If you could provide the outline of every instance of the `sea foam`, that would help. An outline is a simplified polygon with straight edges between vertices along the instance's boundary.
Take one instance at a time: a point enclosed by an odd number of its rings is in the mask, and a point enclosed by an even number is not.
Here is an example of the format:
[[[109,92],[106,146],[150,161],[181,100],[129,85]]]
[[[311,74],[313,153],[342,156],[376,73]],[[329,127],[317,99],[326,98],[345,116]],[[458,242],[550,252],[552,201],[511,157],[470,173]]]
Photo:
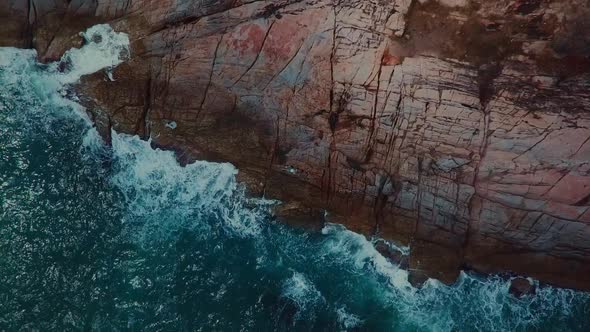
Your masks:
[[[383,303],[390,303],[399,316],[399,320],[393,329],[431,331],[475,330],[490,331],[524,330],[541,327],[542,322],[546,321],[548,316],[566,317],[572,313],[576,300],[588,300],[590,295],[569,290],[547,286],[539,287],[536,295],[517,299],[508,292],[510,281],[497,276],[479,277],[462,271],[455,285],[448,286],[431,278],[420,288],[413,287],[408,281],[408,273],[391,263],[375,250],[371,242],[361,235],[350,231],[339,225],[329,224],[321,231],[326,236],[321,254],[324,261],[329,262],[339,259],[343,266],[349,266],[359,273],[364,272],[370,275],[366,282],[376,281]]]
[[[297,312],[295,316],[296,319],[301,319],[303,318],[308,319],[313,317],[313,311],[315,307],[325,300],[321,294],[317,289],[311,280],[308,279],[303,273],[297,272],[293,272],[293,275],[283,283],[283,287],[282,296],[291,300],[297,305]]]
[[[225,163],[215,163],[199,161],[183,166],[179,165],[173,152],[152,148],[149,141],[145,141],[136,136],[113,133],[112,145],[115,173],[111,180],[124,194],[129,205],[129,220],[146,220],[145,217],[166,212],[157,222],[162,223],[168,221],[174,223],[180,220],[190,219],[193,224],[213,216],[223,222],[222,226],[232,235],[245,237],[258,235],[261,230],[260,218],[265,206],[263,199],[252,203],[243,193],[243,189],[238,186],[235,177],[238,171],[233,165]],[[165,229],[161,223],[158,229]]]
[[[111,69],[129,58],[129,40],[127,34],[120,32],[115,32],[109,25],[101,24],[92,27],[80,34],[84,40],[84,44],[80,49],[74,48],[69,50],[62,56],[61,60],[45,65],[36,63],[37,51],[28,49],[2,48],[0,55],[0,67],[4,84],[18,88],[31,90],[32,94],[26,94],[30,98],[37,99],[28,103],[44,111],[51,109],[74,111],[71,115],[75,115],[85,120],[90,127],[91,124],[81,105],[76,102],[76,97],[68,91],[70,85],[79,81],[82,76],[94,73],[104,69]]]
[[[70,49],[63,55],[60,61],[51,64],[51,70],[61,84],[71,84],[77,82],[82,76],[91,74],[99,71],[103,69],[111,69],[128,59],[130,54],[129,47],[129,39],[127,34],[114,31],[108,24],[99,24],[91,27],[84,32],[80,33],[85,43],[84,47]],[[60,69],[60,66],[65,67],[65,69]]]

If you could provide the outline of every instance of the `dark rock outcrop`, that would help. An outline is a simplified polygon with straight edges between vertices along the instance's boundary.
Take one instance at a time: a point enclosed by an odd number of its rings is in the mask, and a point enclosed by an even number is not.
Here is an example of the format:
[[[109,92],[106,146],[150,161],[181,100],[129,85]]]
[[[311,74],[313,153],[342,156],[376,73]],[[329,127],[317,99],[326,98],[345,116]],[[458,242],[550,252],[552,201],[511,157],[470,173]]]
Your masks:
[[[398,266],[402,269],[407,270],[409,267],[409,258],[407,254],[403,252],[399,249],[391,245],[382,239],[375,243],[374,242],[374,246],[377,251],[390,262]]]
[[[133,58],[115,69],[116,82],[106,81],[101,73],[85,78],[79,88],[88,96],[98,127],[106,136],[110,128],[151,138],[160,146],[175,149],[183,161],[200,158],[233,162],[240,170],[240,178],[252,192],[299,204],[298,212],[329,210],[329,220],[366,234],[374,234],[411,245],[410,271],[452,282],[462,267],[485,272],[512,271],[566,287],[590,289],[590,215],[590,43],[590,13],[586,0],[523,1],[447,0],[206,0],[202,1],[140,0],[38,0],[22,1],[10,0],[0,5],[0,44],[37,48],[41,60],[55,60],[64,50],[79,42],[76,32],[102,21],[130,34]]]
[[[532,282],[525,278],[519,277],[511,280],[509,291],[509,293],[513,295],[518,298],[529,295],[534,295],[536,291],[536,286]]]

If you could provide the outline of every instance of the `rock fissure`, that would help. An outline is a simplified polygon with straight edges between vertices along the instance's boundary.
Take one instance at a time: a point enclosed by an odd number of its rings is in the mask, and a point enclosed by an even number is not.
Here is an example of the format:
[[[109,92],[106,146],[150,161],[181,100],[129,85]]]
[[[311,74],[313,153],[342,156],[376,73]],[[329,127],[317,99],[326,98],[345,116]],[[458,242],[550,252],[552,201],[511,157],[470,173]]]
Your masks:
[[[78,89],[87,95],[98,131],[107,136],[110,129],[153,138],[153,144],[180,151],[183,162],[198,159],[233,162],[240,170],[240,179],[254,192],[297,205],[288,213],[310,213],[314,221],[318,211],[329,210],[329,221],[342,223],[355,231],[413,245],[408,264],[416,282],[429,275],[451,283],[459,269],[466,266],[485,273],[512,271],[566,287],[590,289],[590,281],[578,277],[590,274],[590,97],[590,58],[585,36],[590,34],[584,0],[537,2],[468,0],[454,7],[443,1],[314,0],[310,1],[200,1],[198,6],[187,1],[101,0],[89,5],[38,0],[16,7],[16,0],[1,8],[0,45],[37,48],[41,59],[52,60],[80,41],[77,32],[94,23],[110,22],[115,29],[130,34],[132,57],[113,71],[115,81],[105,80],[101,73],[84,78]]]

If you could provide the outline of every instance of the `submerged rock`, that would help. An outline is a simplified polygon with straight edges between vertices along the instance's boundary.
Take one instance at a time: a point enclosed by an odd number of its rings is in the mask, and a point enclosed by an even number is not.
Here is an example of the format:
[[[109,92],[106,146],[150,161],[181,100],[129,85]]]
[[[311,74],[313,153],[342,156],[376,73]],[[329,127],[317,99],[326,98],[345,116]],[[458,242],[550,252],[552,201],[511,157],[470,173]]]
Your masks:
[[[510,284],[509,293],[513,295],[518,298],[529,295],[534,295],[536,292],[536,288],[535,284],[526,278],[518,277],[511,280]]]

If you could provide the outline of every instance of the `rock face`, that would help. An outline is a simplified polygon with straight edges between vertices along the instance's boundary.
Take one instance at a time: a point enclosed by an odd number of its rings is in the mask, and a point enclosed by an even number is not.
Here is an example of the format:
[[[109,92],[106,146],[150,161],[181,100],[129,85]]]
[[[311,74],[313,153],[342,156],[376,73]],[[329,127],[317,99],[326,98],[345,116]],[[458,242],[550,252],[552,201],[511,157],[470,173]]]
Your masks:
[[[151,137],[157,145],[176,150],[182,162],[197,158],[233,162],[240,170],[240,178],[253,192],[297,203],[297,211],[328,210],[330,221],[343,223],[353,230],[411,244],[410,269],[451,283],[462,267],[484,272],[513,271],[563,286],[590,290],[590,15],[587,0],[203,0],[199,1],[177,0],[10,0],[0,3],[0,44],[37,48],[41,61],[57,59],[64,50],[80,42],[76,32],[102,21],[130,34],[133,57],[114,71],[115,82],[99,74],[88,77],[80,85],[99,129],[108,137],[109,129]]]

